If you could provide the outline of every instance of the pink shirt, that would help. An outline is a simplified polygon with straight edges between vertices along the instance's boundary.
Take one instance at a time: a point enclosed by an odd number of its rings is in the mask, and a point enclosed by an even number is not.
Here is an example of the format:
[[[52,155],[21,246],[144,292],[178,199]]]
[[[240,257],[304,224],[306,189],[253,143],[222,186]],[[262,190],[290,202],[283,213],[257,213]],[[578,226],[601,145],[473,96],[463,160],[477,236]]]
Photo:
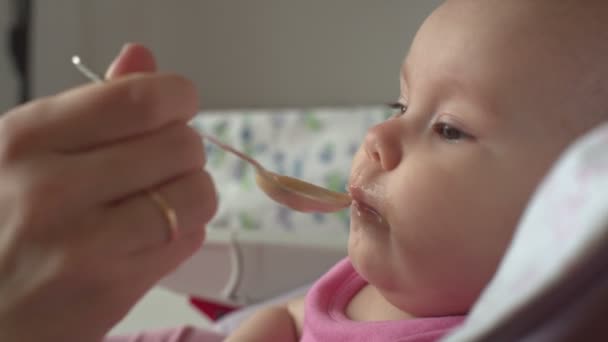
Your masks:
[[[345,309],[352,298],[367,282],[356,273],[349,259],[345,258],[336,265],[313,285],[306,298],[305,319],[301,341],[306,342],[337,341],[379,341],[424,342],[435,341],[463,322],[465,316],[434,317],[403,320],[358,322],[350,320],[345,314]]]

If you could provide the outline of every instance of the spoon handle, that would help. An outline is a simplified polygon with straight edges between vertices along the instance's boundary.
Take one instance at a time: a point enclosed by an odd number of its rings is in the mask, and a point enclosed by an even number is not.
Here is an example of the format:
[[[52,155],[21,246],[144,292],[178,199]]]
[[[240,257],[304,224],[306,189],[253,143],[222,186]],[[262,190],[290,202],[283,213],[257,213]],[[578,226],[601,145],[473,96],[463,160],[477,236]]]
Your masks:
[[[204,138],[208,140],[222,149],[228,152],[232,153],[254,166],[256,170],[264,172],[265,170],[263,166],[254,159],[230,146],[222,142],[218,139],[214,137],[201,132],[198,133]]]
[[[261,171],[263,174],[266,171],[262,165],[255,160],[230,146],[221,142],[221,141],[214,137],[201,132],[198,133],[204,138],[208,140],[219,147],[224,150],[232,153],[236,155],[240,158],[246,161],[255,167],[257,171]],[[81,60],[79,56],[76,55],[72,57],[72,62],[77,69],[86,77],[94,82],[99,83],[104,82],[104,79],[84,65]]]

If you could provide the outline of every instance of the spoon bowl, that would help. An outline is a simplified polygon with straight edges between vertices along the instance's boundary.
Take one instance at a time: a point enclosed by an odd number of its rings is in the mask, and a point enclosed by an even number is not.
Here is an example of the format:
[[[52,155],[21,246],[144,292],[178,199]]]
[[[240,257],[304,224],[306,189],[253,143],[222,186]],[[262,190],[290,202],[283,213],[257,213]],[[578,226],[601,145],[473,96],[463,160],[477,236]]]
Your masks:
[[[351,205],[352,201],[351,197],[346,193],[334,192],[307,182],[294,178],[267,171],[267,175],[270,179],[259,173],[256,174],[256,183],[260,189],[266,193],[271,198],[277,202],[297,211],[306,212],[320,212],[325,213],[339,211]]]
[[[225,144],[214,137],[203,133],[199,133],[202,137],[224,150],[233,154],[252,165],[255,169],[256,175],[255,181],[258,186],[265,194],[276,202],[297,211],[304,212],[318,212],[325,213],[338,211],[346,208],[351,205],[352,201],[351,196],[347,193],[335,192],[313,184],[294,178],[277,174],[267,170],[257,161],[229,145]],[[95,82],[103,82],[103,79],[84,65],[78,56],[74,56],[71,61],[77,69],[86,77]]]

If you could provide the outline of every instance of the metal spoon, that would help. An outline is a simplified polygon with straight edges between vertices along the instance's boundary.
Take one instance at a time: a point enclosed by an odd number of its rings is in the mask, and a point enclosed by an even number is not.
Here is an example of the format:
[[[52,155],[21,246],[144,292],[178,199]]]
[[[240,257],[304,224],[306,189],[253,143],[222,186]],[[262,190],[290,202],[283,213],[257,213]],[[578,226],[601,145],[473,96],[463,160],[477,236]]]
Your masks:
[[[301,180],[294,178],[277,174],[267,170],[258,162],[252,158],[232,147],[220,141],[216,138],[203,133],[200,133],[203,138],[211,142],[226,151],[232,153],[253,166],[256,172],[256,183],[260,189],[276,202],[297,211],[306,212],[333,212],[341,210],[351,205],[352,201],[351,196],[347,193],[335,192]],[[103,82],[103,79],[93,72],[81,62],[80,56],[73,56],[72,62],[78,70],[82,72],[87,78],[95,82]]]

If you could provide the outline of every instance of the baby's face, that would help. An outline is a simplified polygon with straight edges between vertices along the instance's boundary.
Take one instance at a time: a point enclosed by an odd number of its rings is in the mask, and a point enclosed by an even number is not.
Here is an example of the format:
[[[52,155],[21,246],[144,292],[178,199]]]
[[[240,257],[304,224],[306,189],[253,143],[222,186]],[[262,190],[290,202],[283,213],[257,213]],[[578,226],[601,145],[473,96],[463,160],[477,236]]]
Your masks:
[[[353,207],[349,251],[354,267],[394,305],[414,315],[442,315],[466,312],[492,276],[532,192],[560,152],[572,139],[572,133],[563,128],[564,120],[577,102],[570,86],[577,76],[569,66],[570,59],[557,55],[560,41],[546,42],[534,33],[534,21],[520,23],[518,10],[500,8],[510,1],[495,1],[489,6],[476,6],[474,1],[455,1],[443,5],[423,24],[402,67],[399,102],[403,107],[393,118],[370,129],[354,160],[351,178],[351,193],[362,205]]]

